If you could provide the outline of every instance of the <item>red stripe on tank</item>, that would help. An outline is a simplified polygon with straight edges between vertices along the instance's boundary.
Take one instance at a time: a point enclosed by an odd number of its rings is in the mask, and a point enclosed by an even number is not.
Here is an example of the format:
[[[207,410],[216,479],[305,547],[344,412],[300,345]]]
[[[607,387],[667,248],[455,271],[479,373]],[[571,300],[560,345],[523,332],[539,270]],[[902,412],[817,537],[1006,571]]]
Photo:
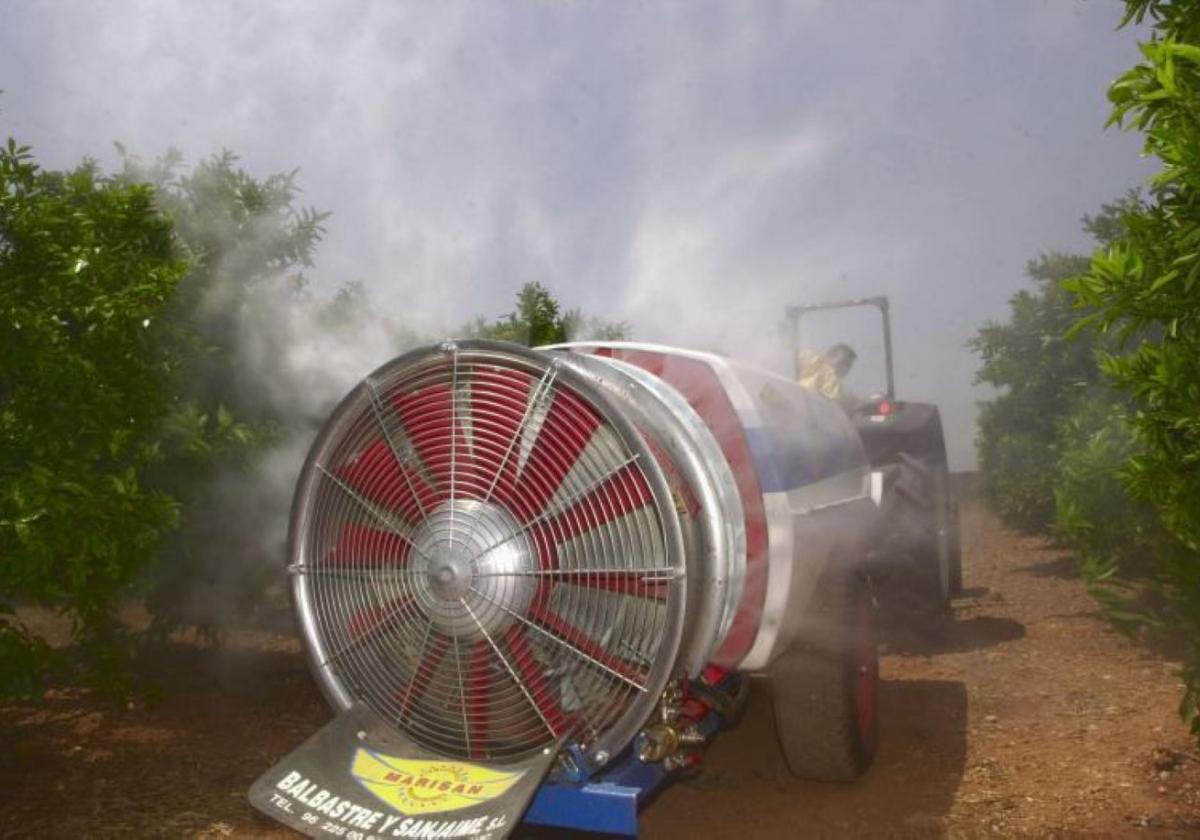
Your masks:
[[[704,421],[720,446],[734,474],[744,509],[747,548],[746,569],[743,592],[731,625],[712,662],[723,667],[736,667],[751,649],[757,635],[764,605],[768,573],[768,544],[767,521],[761,485],[740,418],[716,372],[707,364],[690,358],[643,350],[612,348],[612,357],[635,365],[659,377],[679,391]]]

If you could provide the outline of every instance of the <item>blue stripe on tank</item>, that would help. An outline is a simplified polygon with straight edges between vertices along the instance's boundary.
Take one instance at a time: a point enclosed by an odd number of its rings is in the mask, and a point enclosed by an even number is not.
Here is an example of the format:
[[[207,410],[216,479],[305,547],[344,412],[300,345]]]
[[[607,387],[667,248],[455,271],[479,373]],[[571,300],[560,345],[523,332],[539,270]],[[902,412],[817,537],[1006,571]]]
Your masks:
[[[806,486],[861,466],[863,462],[860,448],[856,446],[857,440],[847,439],[844,434],[832,435],[826,438],[827,445],[819,451],[807,451],[797,446],[786,445],[790,437],[786,430],[769,427],[745,428],[746,441],[758,473],[760,486],[764,493],[785,492]]]

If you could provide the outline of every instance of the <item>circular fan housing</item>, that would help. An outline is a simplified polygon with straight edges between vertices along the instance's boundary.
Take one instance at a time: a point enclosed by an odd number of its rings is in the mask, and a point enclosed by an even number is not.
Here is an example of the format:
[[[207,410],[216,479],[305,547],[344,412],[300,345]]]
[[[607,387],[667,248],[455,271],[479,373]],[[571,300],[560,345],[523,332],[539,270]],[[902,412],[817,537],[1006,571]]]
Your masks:
[[[324,692],[336,708],[364,703],[421,746],[446,756],[507,762],[574,741],[593,766],[624,748],[646,720],[676,668],[686,610],[684,541],[670,483],[641,435],[594,382],[552,355],[498,342],[466,341],[413,351],[379,368],[345,398],[318,437],[301,474],[293,509],[289,552],[293,594],[306,646]]]

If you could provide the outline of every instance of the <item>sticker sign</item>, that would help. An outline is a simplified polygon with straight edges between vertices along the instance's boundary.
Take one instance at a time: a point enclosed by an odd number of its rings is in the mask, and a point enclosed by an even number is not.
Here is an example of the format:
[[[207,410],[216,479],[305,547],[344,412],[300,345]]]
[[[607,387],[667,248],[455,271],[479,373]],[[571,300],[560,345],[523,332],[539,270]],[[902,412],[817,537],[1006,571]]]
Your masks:
[[[528,771],[504,772],[477,765],[453,761],[425,761],[406,759],[382,754],[369,749],[358,748],[352,766],[352,775],[376,797],[400,812],[418,814],[455,811],[494,799],[508,791]]]
[[[554,750],[511,765],[493,766],[438,757],[412,742],[365,707],[356,705],[337,717],[256,781],[248,794],[252,805],[272,818],[311,837],[339,837],[348,840],[385,840],[389,838],[503,840],[515,827],[553,762]]]

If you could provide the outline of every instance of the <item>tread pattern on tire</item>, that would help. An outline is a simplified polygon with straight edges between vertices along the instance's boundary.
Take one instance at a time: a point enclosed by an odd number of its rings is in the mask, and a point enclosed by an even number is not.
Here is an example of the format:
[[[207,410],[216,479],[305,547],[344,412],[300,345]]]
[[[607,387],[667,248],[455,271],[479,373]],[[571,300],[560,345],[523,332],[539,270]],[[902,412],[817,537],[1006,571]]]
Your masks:
[[[858,598],[869,597],[865,583],[856,572],[842,573],[825,593],[825,608],[821,614],[828,616],[828,632],[821,638],[796,645],[771,666],[771,676],[777,735],[789,768],[795,776],[820,781],[850,781],[860,776],[873,761],[877,744],[877,714],[869,736],[864,739],[859,730],[857,705],[856,660],[851,629]]]
[[[934,461],[932,466],[905,454],[895,466],[889,493],[885,492],[881,521],[886,531],[883,537],[885,572],[893,581],[894,587],[903,590],[901,601],[912,601],[910,607],[941,612],[949,610],[951,597],[961,591],[961,561],[957,538],[957,510],[950,493],[948,470]],[[943,589],[940,562],[938,506],[948,504],[944,526],[947,540],[948,585]]]

